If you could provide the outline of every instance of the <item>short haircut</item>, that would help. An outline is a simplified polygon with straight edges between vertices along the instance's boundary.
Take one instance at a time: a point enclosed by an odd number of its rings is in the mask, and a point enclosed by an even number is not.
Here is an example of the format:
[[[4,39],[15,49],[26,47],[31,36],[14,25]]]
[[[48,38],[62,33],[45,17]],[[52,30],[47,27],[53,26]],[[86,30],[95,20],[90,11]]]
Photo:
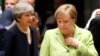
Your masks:
[[[54,15],[57,20],[61,15],[66,14],[64,15],[69,15],[71,18],[76,20],[77,16],[77,11],[74,5],[70,4],[64,4],[59,7],[58,8],[55,12],[55,15]]]
[[[29,3],[25,2],[19,2],[14,6],[13,10],[13,14],[15,17],[15,21],[19,15],[20,17],[21,15],[21,14],[26,12],[30,12],[34,13],[34,9]]]

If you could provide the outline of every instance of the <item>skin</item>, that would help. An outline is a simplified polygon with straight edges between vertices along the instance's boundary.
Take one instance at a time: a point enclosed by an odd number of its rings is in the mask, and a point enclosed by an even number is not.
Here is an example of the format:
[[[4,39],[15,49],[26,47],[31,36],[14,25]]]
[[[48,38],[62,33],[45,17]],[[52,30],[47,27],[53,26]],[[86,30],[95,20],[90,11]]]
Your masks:
[[[30,12],[27,12],[23,13],[19,16],[17,18],[18,22],[18,26],[20,30],[21,28],[21,31],[25,32],[29,32],[28,27],[30,26],[34,16],[34,13]],[[30,38],[28,37],[27,39],[29,44],[31,44],[32,38],[31,40],[31,35],[30,33]]]
[[[77,48],[80,42],[78,40],[74,39],[73,35],[74,31],[73,27],[75,23],[75,19],[71,18],[71,17],[68,13],[67,15],[63,14],[60,16],[59,17],[57,20],[58,27],[64,36],[65,42],[66,45],[71,46]]]
[[[28,0],[26,1],[32,5],[36,4],[35,3],[35,0]]]
[[[40,44],[42,39],[41,40],[41,36],[40,31],[38,27],[39,25],[39,21],[37,13],[35,11],[35,15],[31,23],[32,26],[37,30],[38,38],[37,37],[38,41],[38,48],[40,48]],[[35,6],[35,0],[27,0],[27,2],[33,6]]]
[[[73,26],[75,22],[76,21],[69,16],[71,15],[62,15],[57,19],[57,23],[59,28],[64,35],[65,37],[67,34],[67,37],[70,37],[73,31]]]
[[[38,21],[39,23],[37,16],[35,15],[32,21],[33,22],[31,22],[33,27],[36,28],[38,27]]]
[[[14,8],[14,7],[17,2],[17,0],[5,0],[5,8]]]
[[[24,12],[18,20],[19,22],[18,23],[21,28],[25,31],[28,29],[26,28],[30,26],[34,16],[35,15],[31,12],[26,12],[25,14]]]
[[[96,14],[96,16],[100,16],[100,11],[97,11]]]

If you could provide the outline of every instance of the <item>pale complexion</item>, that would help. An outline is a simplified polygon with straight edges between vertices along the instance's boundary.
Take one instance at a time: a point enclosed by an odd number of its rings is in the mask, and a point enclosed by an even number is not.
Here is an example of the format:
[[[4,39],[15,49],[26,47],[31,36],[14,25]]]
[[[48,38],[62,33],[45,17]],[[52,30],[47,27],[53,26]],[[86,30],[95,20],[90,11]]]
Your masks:
[[[34,16],[35,15],[31,12],[25,12],[27,13],[22,13],[20,17],[18,19],[19,22],[18,23],[24,31],[28,28],[26,27],[29,27],[30,26]]]
[[[29,29],[30,31],[29,26],[30,26],[34,16],[34,13],[30,12],[24,12],[26,13],[22,13],[21,16],[17,17],[18,19],[18,26],[20,30],[24,32],[29,32],[27,33],[26,34],[30,33]],[[29,44],[31,44],[32,39],[31,38],[31,34],[29,34],[27,38]]]
[[[5,0],[5,8],[14,8],[14,7],[17,2],[17,0]]]
[[[72,18],[71,17],[68,13],[67,15],[63,14],[62,15],[58,17],[57,21],[58,27],[64,36],[65,42],[66,45],[74,47],[78,47],[79,43],[79,41],[75,39],[74,38],[73,36],[74,32],[74,28],[75,20],[76,19]]]
[[[35,0],[28,0],[26,1],[32,5],[36,4],[35,3]]]

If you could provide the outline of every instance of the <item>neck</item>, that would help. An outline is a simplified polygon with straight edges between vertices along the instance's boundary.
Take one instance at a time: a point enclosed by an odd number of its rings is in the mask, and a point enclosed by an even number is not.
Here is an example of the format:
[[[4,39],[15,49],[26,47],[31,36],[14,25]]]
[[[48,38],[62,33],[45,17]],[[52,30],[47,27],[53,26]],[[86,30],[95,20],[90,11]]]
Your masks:
[[[27,32],[28,31],[28,27],[20,24],[17,24],[18,28],[23,32]]]
[[[73,37],[74,33],[74,28],[73,30],[66,34],[64,34],[65,39],[66,38],[69,37]]]
[[[72,32],[71,34],[64,34],[64,36],[65,38],[69,37],[73,37],[73,36]]]

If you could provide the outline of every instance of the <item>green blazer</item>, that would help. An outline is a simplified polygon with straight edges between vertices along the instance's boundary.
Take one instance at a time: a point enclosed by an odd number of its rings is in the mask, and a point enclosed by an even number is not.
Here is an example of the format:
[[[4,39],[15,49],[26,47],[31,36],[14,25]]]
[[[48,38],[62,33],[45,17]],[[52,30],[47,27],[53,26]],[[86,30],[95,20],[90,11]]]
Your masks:
[[[57,28],[49,30],[46,31],[44,37],[41,47],[40,52],[40,56],[98,56],[98,54],[94,46],[93,38],[91,33],[90,32],[90,31],[80,28],[79,27],[75,25],[75,29],[74,36],[73,37],[78,40],[80,41],[80,46],[79,44],[78,48],[76,48],[69,46],[65,45],[64,40],[64,38],[62,34],[59,29],[60,28]]]

